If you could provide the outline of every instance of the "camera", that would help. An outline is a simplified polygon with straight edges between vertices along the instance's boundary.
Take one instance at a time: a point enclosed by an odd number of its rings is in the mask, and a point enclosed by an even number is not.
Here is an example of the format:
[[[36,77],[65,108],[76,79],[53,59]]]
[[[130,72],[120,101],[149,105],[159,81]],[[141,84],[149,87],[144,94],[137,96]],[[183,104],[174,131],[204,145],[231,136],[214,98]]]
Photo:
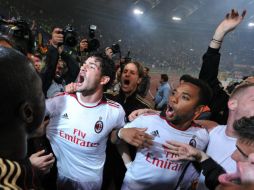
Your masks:
[[[118,53],[122,53],[121,52],[119,44],[112,44],[111,48],[114,54]]]
[[[28,23],[24,20],[18,19],[19,20],[12,19],[14,20],[10,20],[0,19],[0,31],[1,35],[5,35],[13,42],[14,48],[15,48],[25,54],[27,54],[27,52],[32,53],[34,46],[34,38],[31,30]]]
[[[59,46],[63,44],[64,45],[68,46],[69,47],[75,47],[78,43],[77,33],[72,25],[69,25],[69,24],[63,29],[62,33],[64,37],[63,43],[59,44]]]
[[[89,28],[89,37],[92,39],[88,41],[88,50],[86,51],[90,52],[97,51],[97,50],[100,46],[100,43],[98,39],[95,39],[95,32],[97,28],[97,26],[95,25],[90,25]]]

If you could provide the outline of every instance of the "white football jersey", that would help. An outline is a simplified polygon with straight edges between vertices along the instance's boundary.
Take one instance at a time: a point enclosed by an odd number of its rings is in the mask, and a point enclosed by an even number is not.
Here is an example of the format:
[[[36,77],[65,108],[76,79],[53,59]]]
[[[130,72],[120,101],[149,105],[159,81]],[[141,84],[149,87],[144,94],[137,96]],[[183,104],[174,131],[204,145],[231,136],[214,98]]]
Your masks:
[[[174,189],[181,174],[187,163],[183,161],[171,161],[171,158],[175,157],[176,155],[166,152],[162,146],[166,141],[171,140],[177,141],[189,144],[191,144],[199,149],[204,150],[208,144],[209,138],[207,130],[203,128],[201,128],[194,124],[184,131],[176,129],[171,123],[169,123],[163,118],[158,115],[149,114],[145,114],[137,118],[132,122],[125,125],[125,127],[132,128],[132,127],[147,128],[146,132],[154,136],[154,145],[150,148],[139,149],[134,160],[126,172],[122,190],[134,190],[157,189],[163,190]],[[181,183],[190,185],[192,180],[190,176],[188,181]]]
[[[57,167],[59,175],[84,184],[94,182],[98,183],[98,188],[101,185],[103,168],[105,160],[105,153],[107,140],[109,135],[113,129],[123,127],[125,123],[124,119],[125,113],[121,105],[113,101],[103,98],[101,101],[94,105],[85,106],[80,99],[80,93],[74,94],[63,94],[46,101],[47,115],[49,115],[50,119],[49,125],[47,126],[46,133],[52,147],[54,153],[57,159]]]
[[[227,173],[232,173],[236,171],[236,163],[231,157],[232,153],[235,151],[236,147],[236,140],[238,139],[231,137],[227,136],[225,132],[227,126],[225,125],[219,125],[210,131],[209,135],[210,139],[210,141],[207,148],[206,153],[225,169]],[[203,174],[201,173],[197,189],[202,190],[208,190],[208,189],[205,184],[205,178]]]

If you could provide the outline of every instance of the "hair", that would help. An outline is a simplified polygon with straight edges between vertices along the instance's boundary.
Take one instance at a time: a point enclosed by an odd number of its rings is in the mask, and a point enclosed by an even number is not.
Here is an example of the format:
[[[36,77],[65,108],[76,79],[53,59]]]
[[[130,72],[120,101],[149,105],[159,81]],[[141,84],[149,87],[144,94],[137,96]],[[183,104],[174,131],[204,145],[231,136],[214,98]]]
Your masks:
[[[148,73],[150,70],[148,67],[143,67],[147,70]]]
[[[168,80],[168,75],[166,74],[161,74],[161,79],[165,82],[169,81]]]
[[[187,82],[188,82],[189,79],[194,77],[190,76],[192,75],[185,74],[181,76],[179,80],[180,81],[184,80],[182,81]]]
[[[2,108],[0,112],[2,116],[6,113],[15,114],[15,112],[22,102],[26,101],[31,102],[35,101],[37,97],[34,97],[34,93],[37,88],[34,82],[36,80],[40,80],[39,77],[34,68],[33,65],[29,59],[19,52],[11,48],[0,47],[0,89],[1,87],[0,103]]]
[[[101,76],[108,76],[110,79],[108,83],[104,86],[104,91],[108,89],[111,86],[115,79],[115,75],[116,71],[115,70],[115,66],[114,62],[102,53],[97,53],[93,54],[89,57],[95,57],[96,60],[100,62],[101,74]]]
[[[141,78],[144,76],[143,66],[140,62],[136,61],[130,61],[125,64],[124,65],[124,66],[121,71],[122,73],[124,69],[127,64],[133,63],[137,68],[138,74],[140,79]]]
[[[245,83],[238,85],[233,91],[231,94],[230,98],[233,98],[239,96],[241,94],[247,89],[251,87],[254,87],[254,83]]]
[[[210,102],[212,98],[212,90],[208,85],[207,83],[200,79],[199,79],[192,77],[189,75],[187,79],[188,79],[188,80],[184,82],[190,83],[198,87],[199,87],[200,91],[199,89],[199,98],[198,105],[209,105]]]
[[[243,117],[240,119],[234,122],[233,127],[239,139],[245,141],[249,143],[253,143],[254,141],[254,116],[250,117]]]

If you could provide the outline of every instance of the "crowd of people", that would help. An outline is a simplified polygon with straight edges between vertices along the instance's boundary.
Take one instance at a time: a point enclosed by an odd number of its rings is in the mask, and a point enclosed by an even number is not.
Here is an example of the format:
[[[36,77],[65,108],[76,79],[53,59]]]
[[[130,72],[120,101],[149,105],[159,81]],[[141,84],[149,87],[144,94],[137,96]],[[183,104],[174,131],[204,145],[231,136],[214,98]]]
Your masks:
[[[149,67],[145,67],[141,62],[129,58],[115,59],[113,55],[119,52],[109,43],[105,49],[91,48],[91,41],[84,37],[78,38],[70,31],[64,32],[64,28],[55,27],[52,31],[46,51],[33,52],[40,47],[33,47],[33,33],[27,24],[14,19],[3,21],[0,30],[0,63],[1,95],[0,172],[0,187],[4,189],[14,189],[105,190],[120,189],[124,190],[215,189],[244,189],[253,188],[254,180],[253,160],[254,118],[253,106],[254,86],[254,76],[247,77],[234,87],[231,93],[224,90],[218,78],[220,59],[220,49],[228,34],[240,25],[245,16],[246,10],[240,14],[233,9],[216,28],[207,50],[203,56],[201,69],[195,64],[195,70],[200,70],[198,79],[187,73],[181,77],[178,86],[172,87],[168,82],[168,73],[161,74],[160,84],[152,102],[146,100],[152,79],[149,75]],[[169,66],[173,70],[184,62],[186,66],[191,68],[194,61],[182,57],[170,58],[165,49],[163,55],[167,59],[171,59],[176,66]],[[141,43],[141,50],[135,53],[143,51],[150,60],[149,54]],[[162,68],[169,68],[168,64],[160,63]],[[176,42],[174,51],[178,54],[178,46]],[[200,59],[192,55],[192,59]]]

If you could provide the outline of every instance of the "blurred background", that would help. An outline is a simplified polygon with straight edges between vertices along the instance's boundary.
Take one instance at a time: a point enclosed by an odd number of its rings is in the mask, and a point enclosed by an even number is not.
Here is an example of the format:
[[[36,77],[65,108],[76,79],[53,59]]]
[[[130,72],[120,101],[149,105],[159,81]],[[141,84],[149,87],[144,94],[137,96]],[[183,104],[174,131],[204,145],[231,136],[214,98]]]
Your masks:
[[[97,26],[95,33],[95,37],[99,40],[102,48],[109,46],[114,43],[120,44],[122,56],[126,56],[129,51],[129,56],[134,59],[140,61],[151,69],[151,73],[157,73],[166,72],[171,76],[187,73],[197,76],[200,69],[202,55],[206,50],[211,39],[216,26],[225,15],[228,12],[233,8],[241,12],[246,8],[247,12],[245,20],[238,29],[227,36],[221,51],[222,55],[220,66],[220,79],[227,80],[240,78],[245,75],[253,75],[254,41],[254,0],[175,0],[126,0],[122,1],[116,0],[56,0],[52,1],[46,0],[41,1],[35,0],[0,0],[0,13],[1,17],[10,19],[12,17],[25,19],[30,25],[35,24],[36,29],[40,31],[43,35],[43,43],[46,44],[50,37],[53,27],[58,26],[64,28],[67,24],[71,24],[77,31],[80,37],[88,36],[88,27],[92,24]]]

